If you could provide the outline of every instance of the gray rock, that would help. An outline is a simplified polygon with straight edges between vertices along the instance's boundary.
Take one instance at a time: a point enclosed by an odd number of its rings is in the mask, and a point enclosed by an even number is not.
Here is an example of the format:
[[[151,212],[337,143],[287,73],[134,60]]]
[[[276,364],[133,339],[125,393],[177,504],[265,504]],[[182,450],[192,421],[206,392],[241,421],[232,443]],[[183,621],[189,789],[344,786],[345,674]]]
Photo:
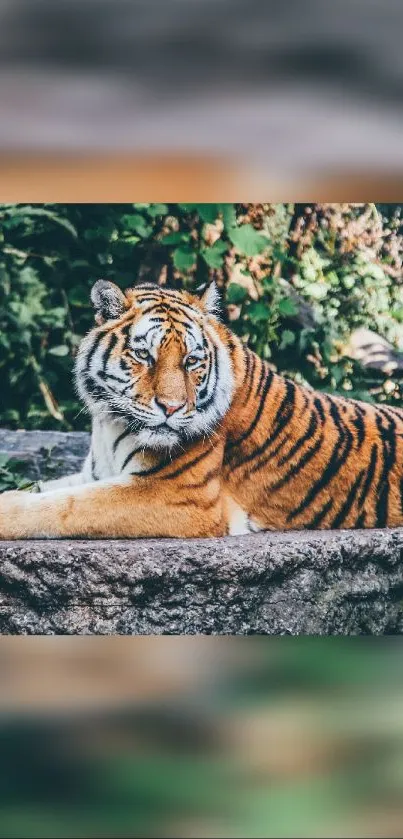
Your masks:
[[[282,634],[400,634],[403,630],[403,529],[355,531],[264,533],[238,538],[181,540],[40,541],[0,542],[0,632],[4,634]],[[35,453],[35,437],[40,449],[47,448],[45,433],[0,432],[0,449],[29,453],[38,470],[42,470],[42,456]],[[57,455],[79,461],[86,453],[88,438],[85,434],[64,435],[52,433],[48,436],[55,444]]]
[[[83,461],[89,449],[90,435],[85,432],[78,432],[66,433],[54,431],[45,432],[41,431],[10,431],[6,429],[0,429],[0,454],[9,454],[11,458],[18,460],[26,465],[24,472],[27,478],[34,480],[54,478],[73,473],[80,470]]]

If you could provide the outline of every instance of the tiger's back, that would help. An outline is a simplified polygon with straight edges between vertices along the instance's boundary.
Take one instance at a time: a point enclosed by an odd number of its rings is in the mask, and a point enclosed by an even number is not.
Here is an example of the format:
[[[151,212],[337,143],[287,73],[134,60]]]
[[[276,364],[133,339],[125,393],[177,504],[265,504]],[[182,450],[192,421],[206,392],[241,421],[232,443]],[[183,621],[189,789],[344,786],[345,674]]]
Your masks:
[[[223,471],[224,478],[241,509],[247,510],[250,526],[265,529],[339,528],[398,526],[403,523],[403,411],[389,406],[376,406],[354,400],[310,390],[273,373],[266,363],[249,351],[245,351],[245,364],[239,372],[239,395],[234,401],[227,418],[228,434]]]

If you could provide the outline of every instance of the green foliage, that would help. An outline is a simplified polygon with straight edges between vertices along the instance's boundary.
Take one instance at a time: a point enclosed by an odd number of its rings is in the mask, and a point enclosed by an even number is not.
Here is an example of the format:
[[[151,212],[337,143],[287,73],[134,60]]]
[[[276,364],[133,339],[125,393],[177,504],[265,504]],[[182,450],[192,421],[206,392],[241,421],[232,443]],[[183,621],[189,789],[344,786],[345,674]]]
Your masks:
[[[0,453],[0,492],[8,491],[17,489],[20,490],[31,487],[33,482],[27,480],[24,476],[26,468],[26,463],[15,458],[10,457],[6,454]]]
[[[89,301],[91,285],[99,278],[113,279],[122,289],[145,279],[191,290],[215,278],[222,292],[225,312],[235,332],[280,371],[316,387],[370,398],[400,402],[400,382],[393,378],[394,387],[384,391],[384,378],[371,377],[345,354],[345,345],[354,328],[365,325],[389,339],[396,348],[403,349],[403,287],[401,283],[401,243],[399,209],[396,205],[375,205],[211,204],[138,203],[134,204],[86,204],[0,205],[0,374],[2,385],[0,424],[8,427],[75,429],[88,428],[88,419],[77,402],[71,372],[80,337],[93,325],[93,312]]]

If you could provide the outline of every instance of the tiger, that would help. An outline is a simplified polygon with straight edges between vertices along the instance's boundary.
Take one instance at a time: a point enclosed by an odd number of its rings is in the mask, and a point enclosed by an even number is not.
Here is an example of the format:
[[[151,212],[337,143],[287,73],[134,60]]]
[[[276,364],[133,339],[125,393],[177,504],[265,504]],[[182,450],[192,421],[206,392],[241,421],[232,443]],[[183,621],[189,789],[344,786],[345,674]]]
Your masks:
[[[11,491],[0,496],[0,539],[51,538],[209,538],[246,535],[257,531],[389,527],[403,524],[403,410],[387,405],[377,405],[319,391],[278,374],[271,364],[254,353],[224,322],[215,283],[198,293],[143,282],[124,292],[109,280],[97,280],[90,293],[95,312],[95,325],[81,341],[75,364],[75,379],[78,393],[92,419],[90,450],[80,473],[38,485],[37,492]]]

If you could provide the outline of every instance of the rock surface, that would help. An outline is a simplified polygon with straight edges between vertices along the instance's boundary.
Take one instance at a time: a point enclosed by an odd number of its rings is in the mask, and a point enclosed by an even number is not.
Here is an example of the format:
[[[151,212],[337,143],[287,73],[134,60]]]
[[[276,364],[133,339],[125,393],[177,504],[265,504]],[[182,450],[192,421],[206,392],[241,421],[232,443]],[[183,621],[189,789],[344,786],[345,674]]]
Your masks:
[[[90,435],[85,432],[78,432],[66,433],[54,431],[45,432],[39,431],[10,431],[6,429],[0,429],[0,454],[8,454],[13,459],[25,464],[24,473],[27,478],[34,480],[54,478],[73,473],[80,470],[83,461],[89,449]]]
[[[346,634],[397,634],[403,632],[403,529],[361,531],[268,533],[214,540],[30,541],[0,542],[0,632],[14,634]],[[67,435],[39,432],[0,432],[0,450],[26,456],[29,467],[44,476],[56,451],[58,461],[52,474],[75,470],[88,449],[88,436],[84,434]],[[60,459],[68,459],[68,468],[60,470]],[[54,445],[49,461],[48,444]]]

